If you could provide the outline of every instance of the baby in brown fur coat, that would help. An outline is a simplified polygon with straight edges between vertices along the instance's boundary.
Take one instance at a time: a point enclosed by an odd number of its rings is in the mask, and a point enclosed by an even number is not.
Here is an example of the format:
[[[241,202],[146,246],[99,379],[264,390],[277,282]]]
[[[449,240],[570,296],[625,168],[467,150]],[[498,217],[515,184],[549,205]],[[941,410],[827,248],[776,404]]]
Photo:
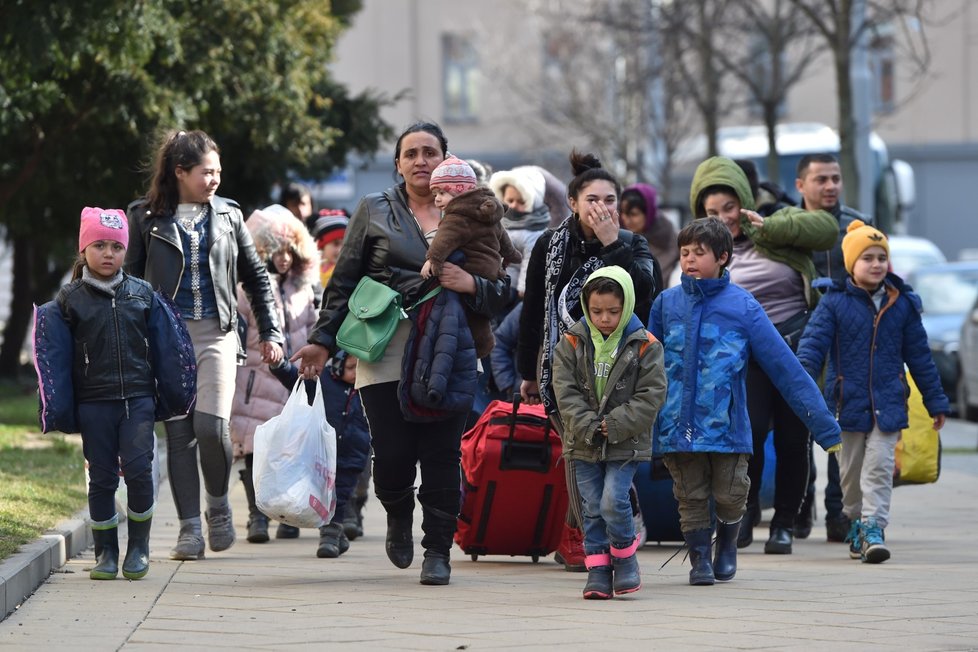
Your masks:
[[[420,273],[426,278],[439,273],[444,262],[453,251],[460,249],[467,258],[463,267],[470,274],[494,281],[504,274],[504,266],[521,263],[522,256],[512,243],[501,223],[503,208],[490,189],[477,186],[474,172],[469,164],[451,155],[435,168],[430,177],[429,185],[434,195],[434,203],[444,214],[427,254],[427,260]],[[468,322],[479,358],[488,355],[495,343],[489,319],[467,310]]]

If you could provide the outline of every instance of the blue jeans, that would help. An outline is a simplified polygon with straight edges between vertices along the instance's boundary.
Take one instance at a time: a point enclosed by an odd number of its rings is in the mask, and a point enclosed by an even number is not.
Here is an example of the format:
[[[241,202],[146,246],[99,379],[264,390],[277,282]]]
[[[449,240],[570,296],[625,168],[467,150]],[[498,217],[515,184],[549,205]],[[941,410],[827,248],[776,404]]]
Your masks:
[[[85,459],[89,462],[89,485],[88,496],[90,517],[97,522],[112,519],[116,514],[115,493],[118,486],[120,466],[127,485],[128,507],[133,513],[143,513],[154,506],[154,488],[152,472],[155,403],[153,397],[140,397],[127,400],[103,400],[78,403],[78,417]]]
[[[584,520],[583,526],[585,554],[589,555],[609,552],[609,546],[621,549],[626,548],[632,544],[635,537],[633,514],[629,497],[629,492],[639,462],[605,462],[593,463],[575,460],[574,465],[577,484],[581,497]]]

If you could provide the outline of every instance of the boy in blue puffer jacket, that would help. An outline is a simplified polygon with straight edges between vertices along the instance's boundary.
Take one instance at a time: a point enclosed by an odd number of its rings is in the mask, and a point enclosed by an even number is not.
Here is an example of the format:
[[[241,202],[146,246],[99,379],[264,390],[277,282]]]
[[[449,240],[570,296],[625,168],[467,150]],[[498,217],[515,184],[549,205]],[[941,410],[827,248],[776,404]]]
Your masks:
[[[350,544],[344,532],[343,523],[347,508],[361,474],[370,461],[370,435],[359,392],[354,386],[356,379],[357,358],[339,349],[323,369],[320,378],[324,398],[327,422],[335,429],[337,442],[336,495],[336,508],[331,522],[320,527],[320,537],[317,558],[335,558],[347,551]],[[270,366],[270,371],[285,387],[292,388],[299,377],[298,368],[286,359],[277,366]],[[314,389],[310,392],[307,383],[307,393],[314,396]]]
[[[921,392],[926,407],[937,430],[943,427],[949,408],[920,317],[921,299],[897,276],[888,272],[888,241],[879,230],[854,219],[842,243],[844,265],[850,276],[833,284],[817,306],[798,346],[798,357],[811,376],[818,377],[828,356],[824,397],[829,408],[834,410],[842,430],[843,448],[839,456],[844,513],[850,520],[850,557],[869,563],[881,563],[891,556],[884,542],[884,530],[888,523],[895,461],[895,449],[901,430],[908,426],[907,400],[910,394],[903,365],[908,367]]]
[[[648,328],[663,345],[668,387],[666,401],[655,424],[653,449],[660,453],[673,478],[683,534],[689,548],[691,567],[689,582],[693,585],[708,585],[732,579],[736,572],[736,543],[750,484],[747,474],[748,457],[752,454],[752,431],[747,411],[746,380],[748,358],[756,360],[821,447],[830,451],[839,449],[840,429],[821,399],[817,385],[805,372],[758,302],[745,290],[731,283],[727,267],[734,244],[729,230],[719,219],[709,217],[694,220],[678,234],[682,285],[665,290],[653,303]],[[717,556],[712,560],[711,497],[717,522]]]

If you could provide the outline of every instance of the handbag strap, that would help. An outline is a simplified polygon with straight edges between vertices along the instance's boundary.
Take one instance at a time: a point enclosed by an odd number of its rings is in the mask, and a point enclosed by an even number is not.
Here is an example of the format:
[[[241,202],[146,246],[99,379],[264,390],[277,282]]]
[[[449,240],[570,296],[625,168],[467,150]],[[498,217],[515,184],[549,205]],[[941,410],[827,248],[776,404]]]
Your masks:
[[[420,299],[410,306],[404,308],[404,312],[409,312],[417,308],[421,305],[441,292],[443,286],[439,285],[436,285],[422,296]]]

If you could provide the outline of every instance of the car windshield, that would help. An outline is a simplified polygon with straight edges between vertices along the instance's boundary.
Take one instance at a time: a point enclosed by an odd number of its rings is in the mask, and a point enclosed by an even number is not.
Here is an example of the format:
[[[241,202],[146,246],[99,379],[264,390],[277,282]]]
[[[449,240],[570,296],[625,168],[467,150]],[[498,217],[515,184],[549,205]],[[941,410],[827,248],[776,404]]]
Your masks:
[[[921,297],[925,313],[935,315],[965,314],[970,311],[978,295],[978,269],[970,270],[954,270],[926,271],[919,268],[912,283],[914,291]]]

